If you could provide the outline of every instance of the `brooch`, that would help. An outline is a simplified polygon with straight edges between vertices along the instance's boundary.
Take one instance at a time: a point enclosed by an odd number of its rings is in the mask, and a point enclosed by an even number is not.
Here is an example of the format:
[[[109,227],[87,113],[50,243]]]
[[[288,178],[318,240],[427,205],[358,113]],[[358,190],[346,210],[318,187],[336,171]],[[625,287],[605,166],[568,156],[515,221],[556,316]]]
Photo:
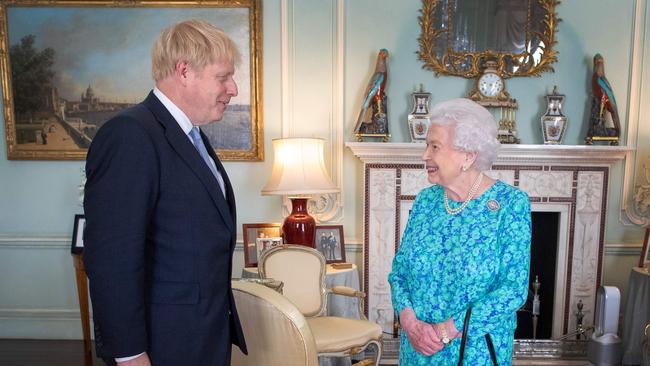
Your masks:
[[[497,211],[500,207],[500,205],[497,200],[491,199],[487,201],[487,207],[492,211]]]

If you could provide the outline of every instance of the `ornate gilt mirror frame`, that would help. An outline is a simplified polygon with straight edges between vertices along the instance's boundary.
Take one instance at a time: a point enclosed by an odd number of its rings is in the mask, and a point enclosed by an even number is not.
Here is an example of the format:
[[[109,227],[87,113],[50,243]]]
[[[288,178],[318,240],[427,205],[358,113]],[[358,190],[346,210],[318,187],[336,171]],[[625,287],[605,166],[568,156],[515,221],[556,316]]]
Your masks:
[[[533,37],[543,43],[543,52],[537,63],[533,62],[534,58],[529,49],[519,53],[498,52],[491,49],[474,52],[460,52],[454,49],[450,36],[453,30],[454,8],[453,4],[457,0],[450,0],[439,5],[446,6],[446,17],[443,21],[446,27],[436,28],[437,18],[445,14],[437,14],[439,0],[423,0],[419,21],[421,28],[421,34],[418,39],[419,43],[418,59],[424,63],[423,68],[433,71],[437,75],[445,75],[460,76],[466,78],[473,78],[480,74],[483,63],[486,59],[494,59],[498,62],[497,71],[504,79],[516,76],[540,76],[542,72],[553,71],[551,64],[557,61],[557,51],[552,48],[557,42],[555,35],[557,31],[557,24],[560,20],[557,16],[555,8],[559,4],[559,0],[528,0],[526,39],[529,40]],[[530,29],[533,1],[537,1],[537,5],[544,11],[542,32]],[[509,70],[507,65],[511,65],[513,70]]]

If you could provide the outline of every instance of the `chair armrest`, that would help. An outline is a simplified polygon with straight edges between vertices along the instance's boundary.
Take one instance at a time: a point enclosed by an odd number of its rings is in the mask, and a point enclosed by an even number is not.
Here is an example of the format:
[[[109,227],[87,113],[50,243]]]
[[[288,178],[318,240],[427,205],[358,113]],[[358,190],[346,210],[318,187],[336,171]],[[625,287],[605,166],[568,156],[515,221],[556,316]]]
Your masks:
[[[363,310],[363,303],[364,303],[363,299],[367,296],[365,293],[346,286],[335,286],[327,290],[328,294],[332,294],[345,296],[352,297],[356,297],[358,306],[359,318],[363,320],[367,320]]]
[[[335,286],[330,289],[330,293],[338,295],[341,295],[351,297],[357,297],[361,299],[365,297],[365,293],[361,292],[349,287],[345,286]]]

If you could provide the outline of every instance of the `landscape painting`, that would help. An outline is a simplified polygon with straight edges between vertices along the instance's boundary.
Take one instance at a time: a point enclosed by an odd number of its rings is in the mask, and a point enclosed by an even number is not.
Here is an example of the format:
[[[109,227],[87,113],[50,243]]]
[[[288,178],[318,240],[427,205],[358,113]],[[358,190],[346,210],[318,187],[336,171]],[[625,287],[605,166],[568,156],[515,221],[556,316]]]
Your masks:
[[[261,38],[260,1],[203,1],[198,5],[191,1],[157,2],[152,5],[138,1],[110,2],[110,6],[91,1],[3,1],[0,5],[0,25],[3,32],[0,41],[0,62],[8,158],[22,160],[83,160],[90,144],[97,131],[106,121],[123,110],[141,102],[154,87],[151,75],[151,49],[155,39],[163,29],[183,20],[198,19],[210,22],[223,29],[238,44],[242,57],[242,63],[236,66],[235,78],[239,93],[230,103],[222,121],[202,127],[222,160],[263,161],[263,129],[259,88],[261,77]]]

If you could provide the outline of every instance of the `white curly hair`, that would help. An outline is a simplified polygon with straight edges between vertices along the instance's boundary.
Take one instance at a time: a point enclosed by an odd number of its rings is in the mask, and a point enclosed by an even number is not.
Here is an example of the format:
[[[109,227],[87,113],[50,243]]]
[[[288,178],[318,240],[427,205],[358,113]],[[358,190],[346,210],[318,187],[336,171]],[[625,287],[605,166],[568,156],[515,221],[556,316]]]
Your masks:
[[[498,128],[495,120],[489,111],[477,103],[465,98],[457,98],[437,104],[430,110],[430,124],[445,125],[451,126],[453,130],[453,144],[456,149],[467,152],[477,152],[475,164],[480,171],[489,170],[497,156],[500,144],[497,138]]]

